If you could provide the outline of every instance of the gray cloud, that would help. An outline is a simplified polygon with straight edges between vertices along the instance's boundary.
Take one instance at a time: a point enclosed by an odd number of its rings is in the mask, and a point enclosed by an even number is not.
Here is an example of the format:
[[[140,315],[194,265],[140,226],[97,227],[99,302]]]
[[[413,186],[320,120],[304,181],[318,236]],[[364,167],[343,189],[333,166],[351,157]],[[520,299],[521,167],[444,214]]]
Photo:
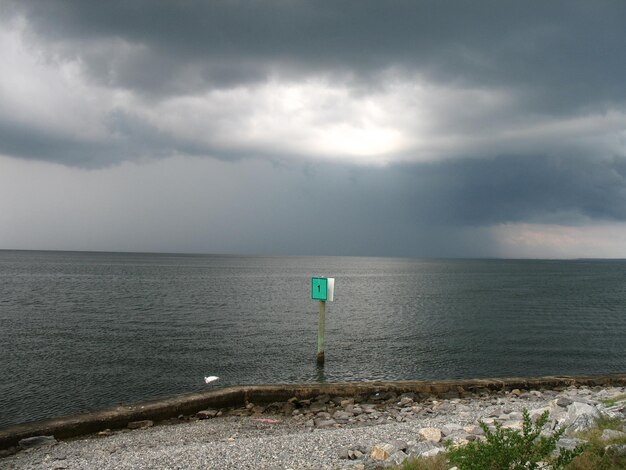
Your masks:
[[[626,35],[626,5],[619,1],[590,4],[584,1],[550,2],[417,2],[337,1],[311,2],[273,0],[248,2],[230,1],[200,2],[135,1],[85,2],[78,0],[4,1],[4,28],[15,27],[16,18],[23,18],[19,34],[26,43],[15,54],[33,54],[31,69],[15,73],[39,74],[44,67],[49,74],[72,66],[80,72],[60,74],[57,85],[70,97],[80,88],[81,106],[93,109],[91,127],[104,126],[109,135],[102,135],[94,151],[110,142],[110,152],[122,160],[155,154],[186,153],[225,157],[248,152],[250,146],[262,154],[303,154],[294,148],[281,149],[280,141],[299,137],[275,135],[270,148],[244,142],[247,136],[235,136],[227,146],[211,137],[258,124],[241,120],[261,108],[289,124],[294,114],[275,112],[271,87],[322,82],[328,87],[342,89],[353,103],[393,95],[396,108],[377,121],[407,137],[417,134],[415,127],[426,121],[425,137],[437,143],[422,147],[408,144],[404,150],[384,150],[411,159],[422,153],[448,157],[514,154],[550,154],[555,146],[570,146],[560,154],[577,153],[578,137],[596,144],[598,155],[624,154],[624,142],[604,148],[626,125],[626,62],[622,58]],[[358,128],[361,109],[334,109],[329,105],[313,110],[318,115],[302,125],[312,127],[335,113],[335,120]],[[180,136],[181,128],[205,119],[204,140]],[[41,153],[25,144],[10,146],[10,155],[41,158]],[[223,101],[215,93],[227,94],[244,85],[253,94]],[[107,128],[121,115],[132,116],[133,128]],[[577,119],[595,120],[584,129],[562,130]],[[69,155],[84,151],[70,139],[66,139]],[[561,128],[546,137],[540,129],[527,130],[532,127]],[[182,116],[176,131],[168,127],[174,115]],[[118,146],[116,130],[123,133],[128,145]],[[259,103],[254,91],[263,94],[266,103]],[[51,82],[47,93],[61,93]],[[607,116],[617,116],[613,123],[602,123]],[[69,119],[61,109],[57,120]],[[5,134],[19,124],[12,122],[5,130]],[[23,125],[32,131],[32,123],[21,121]],[[580,153],[590,154],[585,143]]]
[[[328,1],[311,3],[298,1],[132,2],[83,2],[79,0],[52,0],[13,4],[16,10],[25,11],[37,34],[56,44],[56,50],[72,56],[79,55],[88,63],[94,79],[144,92],[181,93],[193,88],[220,87],[264,79],[273,74],[346,73],[358,81],[379,83],[379,71],[392,67],[418,72],[440,82],[511,88],[526,96],[534,109],[559,112],[590,107],[603,108],[625,98],[623,84],[626,68],[621,51],[626,39],[626,5],[618,1],[589,3],[584,1],[548,2],[426,2]],[[134,53],[120,54],[120,41],[138,47]]]
[[[237,189],[223,206],[207,204],[217,215],[197,217],[205,208],[192,195],[176,196],[190,208],[187,214],[174,201],[164,206],[182,216],[178,236],[188,240],[186,251],[238,251],[310,253],[449,255],[491,255],[489,226],[524,223],[576,226],[597,222],[626,223],[626,62],[622,59],[626,37],[626,3],[619,1],[507,2],[319,1],[112,1],[46,0],[26,2],[0,0],[0,67],[0,156],[59,163],[82,179],[87,174],[75,168],[113,172],[132,161],[166,165],[169,160],[188,166],[194,157],[209,158],[207,165],[234,165],[228,170],[219,166],[222,177]],[[146,224],[137,233],[163,233],[164,240],[154,242],[154,249],[167,251],[165,239],[176,239],[177,234],[161,226],[155,207],[135,208]],[[318,239],[316,219],[336,244],[332,249]],[[198,220],[217,242],[195,236]],[[117,240],[100,240],[105,245],[120,250]],[[221,196],[197,190],[200,195],[219,200]],[[313,197],[319,203],[306,215]]]
[[[323,194],[330,194],[325,206],[337,205],[358,208],[359,219],[365,219],[369,212],[383,226],[394,226],[408,220],[415,226],[487,226],[522,222],[543,223],[584,224],[591,220],[601,220],[609,222],[626,222],[626,158],[590,159],[578,157],[558,158],[509,156],[489,159],[474,159],[392,166],[386,169],[336,170],[345,176],[329,189],[324,188]],[[343,179],[350,179],[355,182],[344,191]],[[346,202],[346,194],[351,195]]]

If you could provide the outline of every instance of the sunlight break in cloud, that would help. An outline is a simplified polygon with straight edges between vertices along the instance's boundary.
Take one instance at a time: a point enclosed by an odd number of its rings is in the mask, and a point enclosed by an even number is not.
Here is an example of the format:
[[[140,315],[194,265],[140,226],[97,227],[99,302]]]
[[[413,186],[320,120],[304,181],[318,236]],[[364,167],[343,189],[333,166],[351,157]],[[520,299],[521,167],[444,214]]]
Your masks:
[[[80,57],[64,59],[29,32],[27,20],[20,18],[6,24],[0,32],[0,66],[5,71],[0,78],[1,119],[10,128],[22,128],[41,139],[63,140],[68,147],[80,142],[98,144],[93,148],[115,157],[84,156],[84,166],[103,166],[125,160],[191,154],[223,158],[261,156],[275,160],[314,159],[369,165],[382,165],[401,162],[420,162],[463,157],[533,154],[562,155],[590,152],[606,156],[626,154],[623,133],[626,126],[626,114],[620,109],[577,115],[542,115],[524,109],[524,95],[503,86],[486,89],[457,84],[436,84],[416,72],[399,72],[392,67],[380,73],[380,81],[376,87],[364,86],[349,78],[338,79],[328,75],[310,75],[297,81],[281,76],[279,67],[270,79],[237,85],[192,90],[187,94],[142,95],[135,90],[108,87],[109,78],[95,81],[86,73]],[[141,54],[145,47],[117,39],[120,56]],[[28,138],[4,152],[28,154]],[[48,159],[81,166],[76,158],[64,160],[62,150]],[[90,153],[88,147],[70,153]],[[116,68],[111,64],[109,74],[115,74]],[[89,47],[92,54],[97,45],[92,43]]]

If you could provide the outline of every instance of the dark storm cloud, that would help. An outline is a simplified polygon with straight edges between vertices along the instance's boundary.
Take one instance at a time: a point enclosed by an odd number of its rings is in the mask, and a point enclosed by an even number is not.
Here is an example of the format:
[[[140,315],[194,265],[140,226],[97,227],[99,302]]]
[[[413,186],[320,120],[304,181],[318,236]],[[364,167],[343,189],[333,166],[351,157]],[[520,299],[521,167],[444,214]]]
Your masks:
[[[11,155],[20,155],[28,159],[61,162],[66,165],[91,169],[101,168],[116,164],[128,159],[139,159],[148,154],[157,157],[168,157],[176,154],[171,137],[162,135],[159,131],[140,120],[120,112],[110,114],[106,121],[107,127],[113,137],[107,142],[83,140],[78,136],[74,137],[48,131],[21,126],[6,119],[0,119],[0,154]],[[189,154],[194,154],[193,149],[187,148]]]
[[[487,226],[519,222],[579,224],[592,220],[626,221],[626,159],[593,160],[577,157],[567,158],[509,157],[490,158],[391,166],[385,169],[362,168],[357,170],[339,167],[333,170],[342,176],[325,183],[323,175],[315,175],[311,177],[328,199],[321,206],[326,207],[336,206],[339,220],[348,210],[354,217],[353,223],[360,223],[369,217],[384,226],[395,227],[409,220],[412,227],[442,226]]]
[[[281,80],[305,82],[312,77],[324,77],[331,82],[345,85],[355,100],[366,99],[375,89],[385,89],[394,80],[414,82],[416,77],[433,86],[484,91],[487,96],[466,103],[449,97],[445,109],[428,110],[427,120],[438,123],[452,138],[456,132],[480,133],[487,137],[503,120],[512,125],[555,118],[568,119],[626,109],[626,63],[623,59],[623,46],[626,42],[626,3],[619,1],[506,2],[376,1],[329,1],[313,2],[277,0],[255,1],[128,1],[88,2],[77,0],[44,0],[27,2],[3,1],[6,26],[11,18],[25,18],[38,61],[56,65],[72,61],[84,69],[90,83],[110,91],[127,90],[146,105],[181,96],[199,96],[210,91]],[[493,95],[512,103],[499,109],[473,109],[475,105],[493,99]],[[510,149],[500,148],[485,155],[527,153],[513,144]],[[14,147],[12,155],[32,156],[38,153],[26,147]],[[215,144],[195,145],[199,151],[216,157]],[[224,106],[221,111],[226,120],[238,110]],[[173,136],[173,151],[185,152]],[[157,148],[155,144],[134,142],[137,147]],[[419,98],[413,106],[418,110],[422,104]],[[462,151],[447,156],[468,156]],[[358,116],[345,116],[344,120],[357,120]],[[119,158],[133,158],[133,151]],[[136,141],[146,136],[138,133]],[[155,127],[154,122],[142,126]]]
[[[438,224],[489,225],[524,222],[577,224],[594,219],[609,221],[626,221],[626,160],[619,158],[606,159],[521,157],[508,157],[488,159],[472,159],[434,164],[423,164],[404,169],[415,178],[410,206],[414,208],[414,214],[426,222]]]
[[[189,155],[251,168],[271,162],[259,187],[242,182],[243,202],[233,196],[231,211],[242,222],[223,216],[223,227],[238,227],[222,234],[225,247],[235,231],[259,240],[258,251],[269,252],[277,242],[291,253],[331,253],[317,243],[315,220],[325,219],[324,229],[338,241],[337,252],[357,254],[430,254],[408,248],[420,240],[443,255],[468,243],[453,254],[481,253],[481,242],[446,228],[471,228],[520,223],[577,225],[593,221],[626,222],[626,27],[626,1],[507,2],[503,1],[288,1],[115,1],[47,0],[23,2],[0,1],[0,67],[0,156],[57,162],[68,167],[110,170],[116,163],[171,158],[178,166],[191,165]],[[314,196],[326,211],[304,217]],[[263,218],[250,208],[262,203],[275,208]],[[233,250],[256,249],[247,238]],[[187,203],[202,212],[195,197],[188,196]],[[195,212],[187,227],[195,234]],[[275,239],[275,226],[288,236]],[[194,250],[201,251],[204,241],[197,238]],[[220,167],[234,181],[237,173]]]
[[[265,79],[273,74],[339,73],[351,75],[354,80],[377,85],[381,70],[395,67],[398,73],[415,71],[439,82],[510,88],[527,97],[529,107],[557,112],[591,107],[601,109],[625,97],[626,62],[623,58],[623,46],[626,42],[626,3],[618,1],[509,2],[497,1],[474,2],[408,1],[334,1],[310,2],[277,0],[265,1],[198,1],[172,2],[136,1],[86,2],[78,0],[47,0],[17,4],[16,9],[25,11],[37,33],[58,45],[58,51],[81,56],[90,67],[92,78],[147,93],[182,93],[207,87],[221,87]],[[115,55],[116,42],[122,40],[141,49],[122,58]],[[100,46],[111,40],[111,51]]]

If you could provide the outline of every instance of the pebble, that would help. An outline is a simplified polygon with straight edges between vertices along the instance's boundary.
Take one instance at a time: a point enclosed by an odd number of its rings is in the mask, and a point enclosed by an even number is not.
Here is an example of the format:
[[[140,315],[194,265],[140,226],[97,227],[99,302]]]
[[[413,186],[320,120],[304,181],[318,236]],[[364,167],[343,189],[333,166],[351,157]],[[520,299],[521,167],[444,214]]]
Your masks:
[[[202,410],[196,413],[196,417],[199,419],[207,419],[216,417],[218,413],[218,410],[206,409],[208,410]]]
[[[132,430],[137,429],[142,429],[150,427],[152,427],[154,424],[152,420],[140,420],[142,421],[137,421],[129,422],[127,426],[128,428]]]
[[[559,447],[571,449],[582,442],[571,434],[591,424],[603,412],[626,423],[625,405],[605,406],[602,401],[624,394],[626,387],[568,387],[560,390],[524,390],[488,393],[483,391],[473,397],[454,392],[447,398],[435,398],[427,395],[382,393],[371,396],[339,397],[320,396],[312,400],[300,400],[295,397],[284,403],[272,403],[266,407],[251,403],[239,409],[206,410],[167,426],[146,427],[148,421],[129,422],[143,431],[117,430],[58,443],[53,436],[46,436],[47,445],[3,457],[1,467],[26,469],[53,468],[151,469],[186,468],[254,469],[270,468],[311,469],[362,469],[401,464],[406,458],[436,455],[444,450],[444,442],[449,439],[456,445],[464,445],[471,440],[484,439],[479,420],[493,428],[497,424],[519,429],[524,408],[534,420],[546,410],[550,412],[549,426],[566,426],[566,433],[559,441]],[[612,439],[625,435],[621,431],[605,432],[602,437],[607,444],[607,452],[623,455],[624,445],[611,444]],[[267,421],[258,420],[261,414]]]

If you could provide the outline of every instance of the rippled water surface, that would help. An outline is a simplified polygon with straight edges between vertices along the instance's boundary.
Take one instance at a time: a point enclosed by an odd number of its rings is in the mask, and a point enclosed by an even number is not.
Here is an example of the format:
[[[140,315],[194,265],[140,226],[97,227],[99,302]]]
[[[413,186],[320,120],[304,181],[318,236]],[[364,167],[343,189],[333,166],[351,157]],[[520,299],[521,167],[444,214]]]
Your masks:
[[[423,260],[392,258],[314,257],[261,257],[0,251],[0,426],[148,399],[206,389],[203,376],[219,375],[217,386],[252,383],[454,378],[626,372],[626,261],[601,261]],[[322,369],[315,367],[318,305],[310,300],[310,276],[321,275],[336,277],[335,301],[326,307],[326,366]]]

